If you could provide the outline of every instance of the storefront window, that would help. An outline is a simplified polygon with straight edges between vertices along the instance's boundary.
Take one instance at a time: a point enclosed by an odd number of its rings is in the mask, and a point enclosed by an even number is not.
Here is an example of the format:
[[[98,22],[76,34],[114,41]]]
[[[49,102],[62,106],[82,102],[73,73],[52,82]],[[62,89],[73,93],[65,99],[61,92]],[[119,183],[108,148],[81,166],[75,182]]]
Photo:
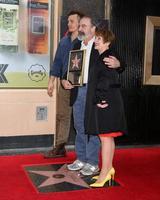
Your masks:
[[[52,0],[0,0],[0,88],[45,88],[47,87],[49,68],[50,68],[51,52],[50,39],[51,21],[54,19],[51,19],[51,4]]]

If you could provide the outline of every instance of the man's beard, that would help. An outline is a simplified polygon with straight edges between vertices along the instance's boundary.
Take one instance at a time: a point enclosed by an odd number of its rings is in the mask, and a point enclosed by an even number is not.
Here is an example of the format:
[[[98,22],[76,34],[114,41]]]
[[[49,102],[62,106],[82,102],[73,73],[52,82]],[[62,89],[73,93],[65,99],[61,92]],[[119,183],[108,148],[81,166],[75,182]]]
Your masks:
[[[86,35],[82,32],[79,32],[78,37],[78,38],[80,41],[84,41],[86,39]]]

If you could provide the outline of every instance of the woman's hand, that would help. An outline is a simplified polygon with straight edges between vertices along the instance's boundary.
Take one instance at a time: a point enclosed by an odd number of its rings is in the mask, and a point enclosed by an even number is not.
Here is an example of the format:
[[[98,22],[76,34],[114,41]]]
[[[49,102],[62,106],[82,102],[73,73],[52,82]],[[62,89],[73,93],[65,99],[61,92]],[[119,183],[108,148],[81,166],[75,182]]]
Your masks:
[[[106,101],[102,101],[102,102],[97,104],[98,107],[100,108],[104,108],[108,107],[108,105]]]

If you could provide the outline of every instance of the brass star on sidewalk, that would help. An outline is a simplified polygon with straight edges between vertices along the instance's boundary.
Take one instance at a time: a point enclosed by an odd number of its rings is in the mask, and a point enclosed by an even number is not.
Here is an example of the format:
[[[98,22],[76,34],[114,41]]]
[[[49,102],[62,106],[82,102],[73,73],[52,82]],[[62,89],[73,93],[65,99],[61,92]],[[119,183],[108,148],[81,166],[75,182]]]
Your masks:
[[[30,173],[34,173],[40,175],[45,176],[48,178],[37,187],[39,188],[51,185],[55,185],[56,184],[65,182],[70,183],[77,185],[82,186],[86,188],[89,188],[89,185],[81,179],[78,172],[74,171],[69,171],[66,166],[66,164],[64,165],[56,171],[41,171],[29,170]]]

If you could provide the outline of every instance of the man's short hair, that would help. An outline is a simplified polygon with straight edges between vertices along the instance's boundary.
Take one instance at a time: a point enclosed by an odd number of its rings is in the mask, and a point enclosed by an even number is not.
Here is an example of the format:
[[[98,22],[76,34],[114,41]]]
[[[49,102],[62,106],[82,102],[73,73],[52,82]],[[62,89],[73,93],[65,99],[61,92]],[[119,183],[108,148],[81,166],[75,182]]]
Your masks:
[[[81,12],[76,10],[73,10],[69,12],[67,16],[68,17],[72,15],[78,15],[78,16],[80,19],[85,15]]]

